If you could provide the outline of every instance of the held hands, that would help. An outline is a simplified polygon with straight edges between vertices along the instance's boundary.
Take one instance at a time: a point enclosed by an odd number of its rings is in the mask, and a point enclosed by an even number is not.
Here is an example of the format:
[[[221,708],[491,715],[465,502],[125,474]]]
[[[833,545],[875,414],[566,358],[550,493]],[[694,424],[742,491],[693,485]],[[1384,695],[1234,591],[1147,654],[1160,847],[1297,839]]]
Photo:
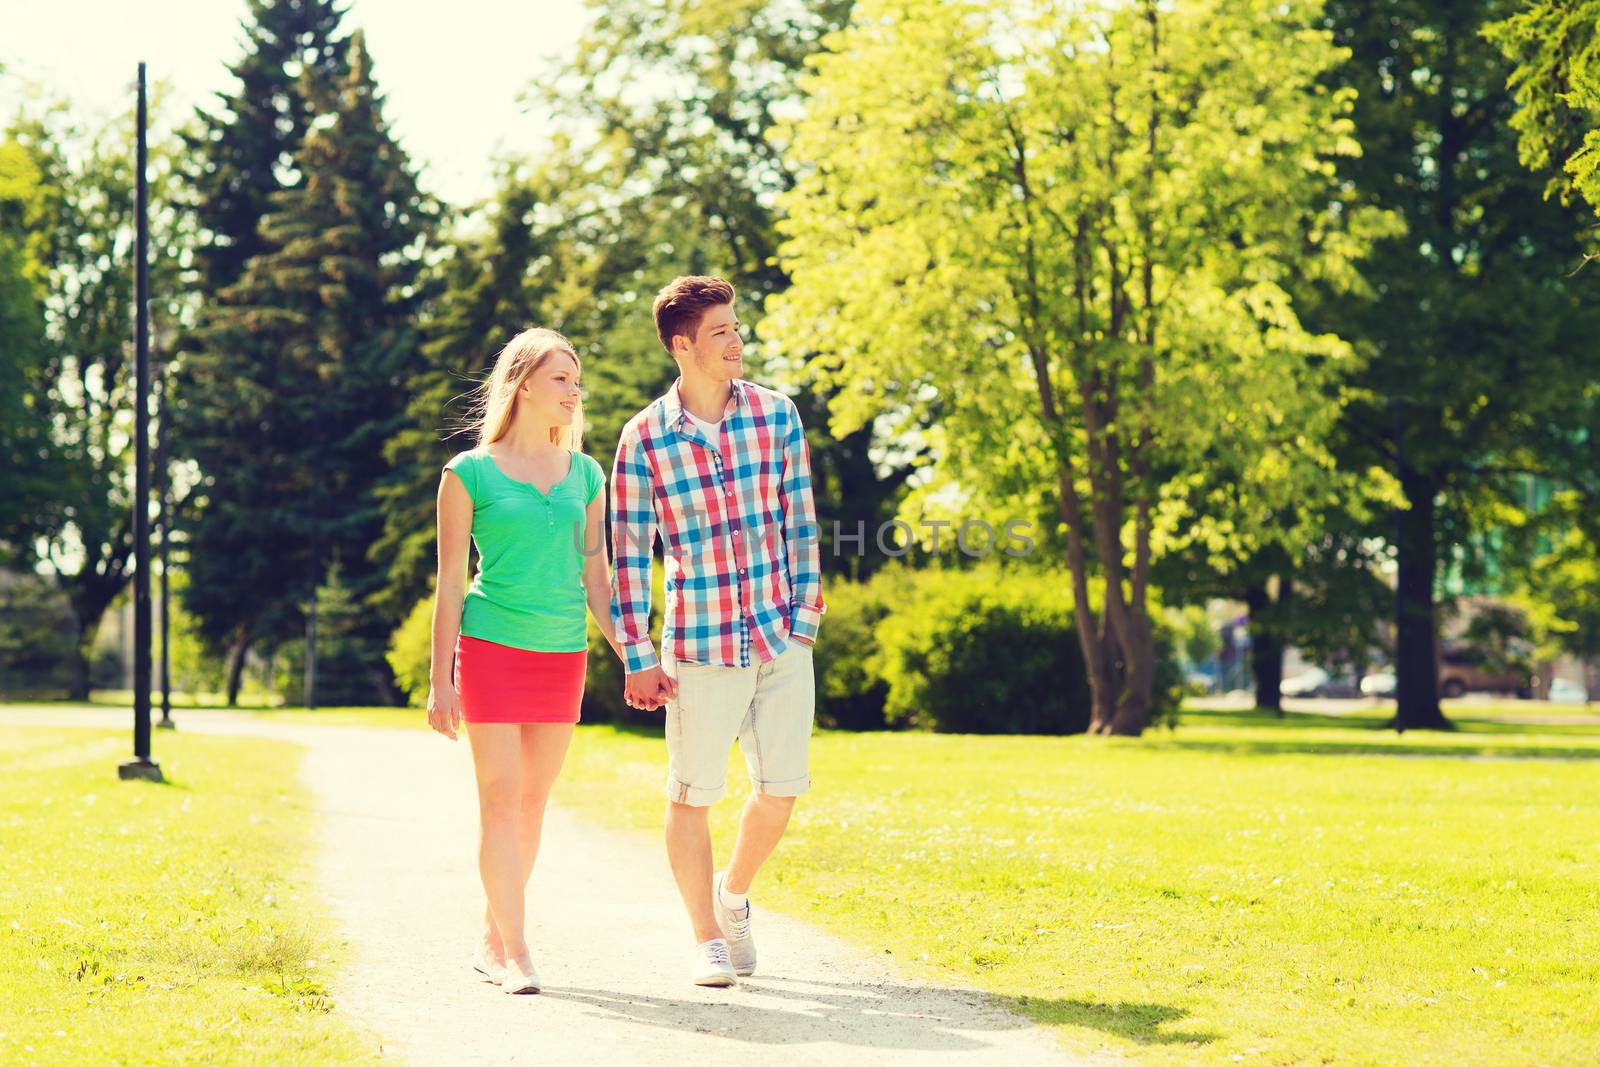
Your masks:
[[[436,684],[430,687],[427,707],[428,721],[431,728],[452,740],[456,740],[462,719],[459,697],[453,685],[447,684],[442,685]]]
[[[627,673],[625,687],[625,701],[632,708],[649,709],[662,707],[677,694],[677,682],[657,665],[642,671]]]

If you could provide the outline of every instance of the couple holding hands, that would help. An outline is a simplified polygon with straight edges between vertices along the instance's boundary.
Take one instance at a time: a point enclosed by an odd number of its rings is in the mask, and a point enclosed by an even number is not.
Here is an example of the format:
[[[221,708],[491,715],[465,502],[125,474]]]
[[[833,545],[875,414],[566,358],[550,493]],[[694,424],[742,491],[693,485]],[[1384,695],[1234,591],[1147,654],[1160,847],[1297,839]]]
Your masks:
[[[694,933],[691,978],[698,985],[728,986],[757,966],[748,889],[787,827],[796,797],[809,787],[808,752],[816,699],[812,651],[822,613],[820,554],[807,445],[794,402],[745,380],[734,288],[719,277],[681,277],[663,288],[652,305],[658,336],[681,372],[671,388],[628,422],[617,445],[609,499],[615,567],[606,559],[604,470],[581,450],[581,365],[572,344],[551,329],[526,329],[503,347],[482,390],[476,447],[448,462],[438,492],[438,567],[428,716],[431,727],[454,740],[464,723],[474,759],[480,810],[479,864],[487,899],[485,929],[474,967],[508,993],[536,993],[541,987],[525,937],[524,905],[547,799],[578,722],[586,670],[586,608],[626,668],[626,698],[633,708],[667,708],[667,854]],[[724,791],[729,747],[737,737],[753,783],[727,870],[714,873],[707,810]],[[649,635],[652,555],[657,537],[662,541],[666,598],[660,658]],[[469,538],[480,558],[469,588],[466,574]]]

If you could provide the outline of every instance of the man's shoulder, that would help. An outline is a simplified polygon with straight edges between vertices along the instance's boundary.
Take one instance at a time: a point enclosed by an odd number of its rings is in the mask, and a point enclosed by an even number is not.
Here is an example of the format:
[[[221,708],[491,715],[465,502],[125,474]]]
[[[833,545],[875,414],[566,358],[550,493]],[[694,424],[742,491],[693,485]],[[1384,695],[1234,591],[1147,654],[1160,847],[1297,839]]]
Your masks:
[[[624,443],[644,441],[654,435],[658,419],[658,410],[661,404],[661,398],[656,398],[640,410],[625,423],[620,435],[620,442]]]
[[[794,401],[786,394],[745,379],[740,380],[753,410],[758,413],[770,413],[788,417],[798,418],[798,410]]]

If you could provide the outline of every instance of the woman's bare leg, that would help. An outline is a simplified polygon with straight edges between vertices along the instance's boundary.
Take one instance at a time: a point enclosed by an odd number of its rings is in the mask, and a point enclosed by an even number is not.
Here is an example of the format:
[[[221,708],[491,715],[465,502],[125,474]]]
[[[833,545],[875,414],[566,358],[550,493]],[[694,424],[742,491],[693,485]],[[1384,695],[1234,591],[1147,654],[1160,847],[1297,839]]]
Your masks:
[[[520,787],[518,801],[517,832],[521,882],[525,892],[539,849],[543,818],[550,791],[563,763],[573,735],[573,724],[523,724],[520,728]],[[484,943],[486,958],[503,966],[506,959],[505,943],[494,921],[493,908],[486,909]]]
[[[516,724],[468,722],[467,726],[478,786],[480,817],[479,867],[486,894],[493,931],[498,934],[502,957],[527,958],[524,930],[524,886],[519,839],[519,800],[521,789],[521,726]]]

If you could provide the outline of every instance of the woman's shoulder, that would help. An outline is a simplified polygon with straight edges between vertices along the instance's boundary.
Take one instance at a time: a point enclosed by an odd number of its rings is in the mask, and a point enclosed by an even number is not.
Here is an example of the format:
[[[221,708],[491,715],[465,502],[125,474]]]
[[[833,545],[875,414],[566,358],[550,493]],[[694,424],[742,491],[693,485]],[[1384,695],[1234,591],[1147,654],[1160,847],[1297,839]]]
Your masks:
[[[459,452],[446,463],[444,469],[449,470],[458,470],[479,465],[487,455],[486,451],[479,446],[468,450]]]
[[[487,455],[480,447],[458,453],[444,465],[444,471],[455,474],[474,501],[477,502],[481,471]]]

